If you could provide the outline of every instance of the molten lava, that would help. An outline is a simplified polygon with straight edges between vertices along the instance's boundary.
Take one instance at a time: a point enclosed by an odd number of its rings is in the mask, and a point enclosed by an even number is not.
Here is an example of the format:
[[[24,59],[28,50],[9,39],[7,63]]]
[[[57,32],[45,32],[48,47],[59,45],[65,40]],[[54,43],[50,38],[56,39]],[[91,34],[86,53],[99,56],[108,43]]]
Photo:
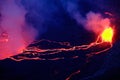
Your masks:
[[[108,28],[107,28],[103,31],[101,35],[102,41],[107,42],[112,42],[112,40],[114,32],[112,28],[110,27]]]

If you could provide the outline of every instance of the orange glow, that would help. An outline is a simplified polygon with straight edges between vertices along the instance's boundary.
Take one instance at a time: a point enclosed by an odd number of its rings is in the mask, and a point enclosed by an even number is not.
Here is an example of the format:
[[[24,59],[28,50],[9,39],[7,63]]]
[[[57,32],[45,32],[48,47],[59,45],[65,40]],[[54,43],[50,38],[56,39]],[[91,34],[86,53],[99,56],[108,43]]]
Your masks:
[[[19,48],[17,52],[18,53],[22,53],[24,51],[25,47],[24,46],[20,48]]]
[[[113,35],[114,33],[112,28],[110,27],[108,28],[107,28],[102,32],[101,37],[104,42],[112,42]]]

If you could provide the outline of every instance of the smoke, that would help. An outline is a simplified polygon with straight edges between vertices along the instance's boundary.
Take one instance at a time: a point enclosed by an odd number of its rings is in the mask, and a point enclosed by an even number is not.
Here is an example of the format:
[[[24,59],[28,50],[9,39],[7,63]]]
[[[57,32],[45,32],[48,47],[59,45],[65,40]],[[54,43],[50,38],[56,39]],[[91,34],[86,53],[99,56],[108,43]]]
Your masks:
[[[62,3],[64,8],[66,9],[68,13],[78,24],[83,26],[86,30],[91,31],[98,35],[106,28],[110,26],[110,19],[108,18],[104,18],[100,13],[92,12],[94,11],[90,11],[85,15],[87,16],[83,16],[81,13],[85,11],[80,10],[79,5],[78,7],[79,4],[77,0],[72,1],[74,0],[69,0],[65,1],[61,0]]]
[[[89,12],[86,17],[88,18],[85,19],[85,23],[80,23],[84,25],[86,29],[94,32],[97,34],[100,33],[106,28],[110,27],[110,19],[106,18],[103,18],[101,14],[92,12]]]
[[[37,33],[35,29],[31,26],[28,26],[25,21],[25,14],[28,12],[19,4],[19,0],[2,0],[1,3],[2,3],[0,7],[1,9],[0,8],[1,17],[0,32],[1,36],[0,37],[0,59],[3,59],[11,56],[16,55],[22,51],[23,51],[23,49],[29,45],[35,38]]]

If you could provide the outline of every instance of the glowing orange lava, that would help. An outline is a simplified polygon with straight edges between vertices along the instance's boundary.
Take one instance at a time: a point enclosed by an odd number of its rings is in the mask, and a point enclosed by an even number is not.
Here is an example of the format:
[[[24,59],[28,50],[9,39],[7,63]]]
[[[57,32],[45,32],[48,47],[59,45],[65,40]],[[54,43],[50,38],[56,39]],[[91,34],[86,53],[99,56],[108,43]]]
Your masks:
[[[36,46],[27,47],[27,48],[22,47],[17,51],[23,55],[17,55],[15,58],[14,56],[8,57],[11,59],[15,61],[30,60],[62,60],[67,58],[63,56],[55,56],[57,55],[55,54],[60,54],[60,53],[64,55],[65,54],[67,53],[65,52],[77,51],[79,50],[84,51],[88,50],[89,53],[87,54],[85,54],[87,58],[86,59],[86,63],[88,63],[90,58],[95,55],[102,53],[109,50],[112,46],[113,31],[114,30],[110,27],[106,28],[102,33],[102,34],[99,35],[96,41],[92,42],[89,44],[84,45],[72,46],[68,41],[66,45],[66,42],[62,43],[63,42],[58,42],[46,40],[41,40],[37,42],[33,42],[32,44],[37,44],[43,41],[46,41],[48,43],[56,43],[63,46],[63,45],[67,47],[68,48],[61,47],[63,48],[57,48],[40,49],[40,48]],[[74,72],[69,75],[68,76],[65,80],[71,80],[71,78],[75,75],[79,74],[82,71],[78,70]],[[71,56],[70,58],[74,59],[79,58],[79,54],[78,56],[79,52],[78,54]],[[50,56],[54,56],[56,57],[48,57],[48,55]],[[99,49],[100,48],[102,49]]]
[[[112,40],[114,32],[112,28],[110,27],[108,28],[107,28],[102,32],[101,37],[104,42],[112,42]]]

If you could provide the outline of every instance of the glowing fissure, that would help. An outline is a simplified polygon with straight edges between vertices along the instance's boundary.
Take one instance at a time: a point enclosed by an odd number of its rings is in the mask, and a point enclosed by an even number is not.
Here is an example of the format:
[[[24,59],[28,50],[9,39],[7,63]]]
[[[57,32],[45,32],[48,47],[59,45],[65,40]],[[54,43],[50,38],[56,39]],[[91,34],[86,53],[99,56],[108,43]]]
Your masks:
[[[96,41],[91,43],[87,45],[75,46],[71,46],[70,44],[63,44],[65,45],[70,47],[68,48],[60,48],[46,49],[40,49],[35,46],[33,47],[29,47],[24,50],[22,54],[24,55],[18,55],[17,58],[11,57],[10,58],[16,61],[27,60],[55,60],[64,59],[64,57],[60,57],[50,58],[44,58],[40,56],[42,56],[53,55],[58,54],[62,52],[65,52],[79,50],[87,50],[92,48],[96,48],[95,47],[100,45],[104,46],[109,44],[109,47],[106,48],[98,51],[93,51],[90,53],[85,55],[88,57],[93,56],[91,55],[99,54],[108,50],[112,47],[112,42],[107,42],[106,44],[106,40],[105,42],[103,37],[102,39],[104,40],[100,40],[101,36],[98,36],[98,37]],[[64,45],[62,44],[64,43],[57,42],[61,45]],[[77,56],[73,56],[73,58],[77,58]],[[29,57],[27,56],[32,55],[32,57]],[[51,42],[50,40],[49,42]],[[37,43],[36,41],[35,43]],[[103,32],[104,34],[104,31]]]
[[[102,47],[102,49],[98,50],[94,50],[93,52],[93,49],[90,53],[86,54],[87,60],[86,58],[86,62],[90,61],[88,59],[93,56],[109,50],[112,46],[112,40],[114,33],[112,27],[109,27],[104,30],[102,32],[98,37],[95,42],[93,42],[87,45],[74,46],[70,45],[71,44],[67,42],[67,44],[66,44],[59,42],[55,42],[53,41],[53,43],[57,43],[61,45],[65,45],[69,48],[61,48],[45,49],[41,49],[36,46],[31,47],[27,47],[23,52],[22,54],[15,57],[14,56],[9,58],[15,61],[30,60],[58,60],[65,59],[65,57],[64,56],[60,57],[56,57],[52,58],[46,57],[47,56],[58,54],[60,54],[62,52],[74,51],[79,50],[92,50],[90,49],[94,48],[96,49],[100,47],[96,47],[101,45]],[[78,71],[73,72],[69,75],[68,76],[65,80],[70,80],[72,76],[73,77],[75,75],[80,73],[80,70],[76,70]],[[71,57],[71,58],[75,59],[80,57],[77,55],[75,55]],[[31,43],[33,44],[37,44],[37,42],[33,42],[35,43]],[[46,40],[51,43],[52,43],[52,41]],[[104,46],[106,46],[107,44],[108,46],[104,48]],[[38,43],[42,41],[43,40],[39,41],[38,42]]]

